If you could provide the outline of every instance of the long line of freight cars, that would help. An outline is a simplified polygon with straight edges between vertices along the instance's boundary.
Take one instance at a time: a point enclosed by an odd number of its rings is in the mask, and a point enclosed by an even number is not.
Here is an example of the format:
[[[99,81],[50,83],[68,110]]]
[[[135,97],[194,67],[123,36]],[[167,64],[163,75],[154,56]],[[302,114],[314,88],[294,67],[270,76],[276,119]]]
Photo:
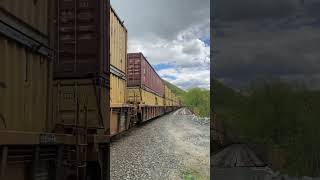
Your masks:
[[[142,53],[127,53],[127,45],[128,37],[126,28],[110,5],[109,0],[0,0],[0,180],[32,180],[36,179],[57,180],[104,180],[109,179],[109,143],[111,137],[124,131],[138,123],[152,119],[179,108],[180,104],[177,98],[165,84],[145,58]]]

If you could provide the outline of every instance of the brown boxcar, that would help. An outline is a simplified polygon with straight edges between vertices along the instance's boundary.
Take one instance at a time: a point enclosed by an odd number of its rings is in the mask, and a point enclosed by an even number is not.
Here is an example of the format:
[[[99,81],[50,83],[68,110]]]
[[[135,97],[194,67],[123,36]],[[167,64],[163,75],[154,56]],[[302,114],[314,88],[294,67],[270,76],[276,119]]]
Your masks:
[[[102,34],[105,27],[99,25],[99,34],[89,32],[92,24],[90,20],[92,15],[99,17],[105,7],[103,3],[107,3],[110,1],[88,0],[61,0],[57,1],[41,0],[2,0],[0,6],[0,154],[0,179],[24,180],[29,179],[66,179],[75,178],[75,172],[80,172],[80,177],[88,176],[92,179],[107,179],[108,159],[108,136],[103,135],[108,130],[109,110],[109,84],[108,79],[104,82],[91,83],[93,78],[69,80],[60,79],[53,82],[53,68],[52,51],[48,46],[53,47],[49,39],[53,40],[56,36],[50,31],[54,25],[47,23],[54,22],[51,14],[54,10],[53,3],[59,4],[60,20],[64,21],[59,24],[61,43],[67,42],[67,50],[71,50],[69,45],[77,44],[75,50],[88,52],[83,44],[86,38],[97,42],[97,49],[108,50],[107,41],[100,40],[100,36],[109,36]],[[77,35],[77,41],[68,41],[69,21],[71,10],[70,4],[76,2],[78,7],[77,25],[75,31]],[[63,71],[62,73],[70,73],[69,78],[80,72],[78,64],[85,64],[75,58],[76,71]],[[96,69],[109,69],[108,59],[105,59],[106,66],[96,63]],[[95,7],[100,7],[98,13],[87,12],[98,10],[90,8],[92,3],[99,4]],[[84,57],[80,52],[73,53],[79,56]],[[107,26],[109,19],[102,23]],[[86,27],[83,23],[89,20]],[[89,35],[100,35],[93,38]],[[101,62],[103,58],[94,60]],[[65,53],[61,57],[66,58]],[[103,71],[95,71],[96,74]],[[105,13],[103,17],[110,13]],[[61,75],[61,71],[57,73]]]
[[[160,77],[149,63],[142,53],[129,53],[128,56],[128,79],[127,81],[128,87],[134,87],[136,86],[141,87],[146,90],[151,91],[159,95],[159,96],[163,96],[164,94],[164,84],[161,78]]]
[[[52,61],[45,57],[37,53],[34,53],[16,42],[0,34],[0,130],[8,130],[23,131],[40,132],[46,130],[47,113],[49,108],[47,99],[49,88],[49,78],[48,74],[50,71],[50,64]]]
[[[26,34],[34,39],[39,41],[43,43],[48,43],[47,34],[48,36],[48,10],[49,12],[48,0],[35,1],[33,0],[0,0],[0,13],[1,21],[3,21],[9,25],[15,27],[20,31]]]
[[[53,100],[53,115],[54,125],[53,129],[56,129],[60,127],[69,127],[78,126],[82,127],[87,126],[87,130],[88,129],[94,130],[103,129],[108,132],[109,126],[108,122],[109,112],[109,106],[107,102],[109,101],[109,89],[107,79],[99,78],[94,79],[75,79],[55,80],[53,87],[53,97],[55,97]]]
[[[54,48],[56,51],[56,58],[54,74],[54,78],[85,78],[89,76],[109,76],[109,27],[110,23],[109,14],[110,16],[109,9],[110,6],[109,1],[91,0],[55,0],[55,7],[56,10],[54,23],[55,31],[53,39],[55,41]]]
[[[22,2],[15,0],[2,0],[0,3],[0,130],[9,130],[27,132],[42,132],[48,130],[47,124],[48,114],[50,108],[48,100],[50,88],[52,64],[52,56],[53,52],[48,47],[48,37],[49,33],[47,28],[49,11],[48,1],[44,0],[40,2],[36,2],[29,0]]]

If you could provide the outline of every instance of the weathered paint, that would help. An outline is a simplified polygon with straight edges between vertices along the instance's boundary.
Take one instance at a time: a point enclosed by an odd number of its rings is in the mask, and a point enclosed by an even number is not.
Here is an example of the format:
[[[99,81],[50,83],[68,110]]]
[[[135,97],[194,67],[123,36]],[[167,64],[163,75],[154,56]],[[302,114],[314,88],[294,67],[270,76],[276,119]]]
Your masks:
[[[126,102],[126,89],[127,91],[126,85],[126,81],[120,78],[119,77],[112,74],[110,74],[110,106],[113,107],[122,107]]]
[[[0,11],[1,11],[13,17],[14,18],[18,19],[27,25],[39,32],[46,35],[48,34],[48,0],[1,0],[0,3]]]
[[[178,106],[179,104],[179,99],[174,92],[171,92],[171,96],[170,100],[171,100],[173,106]]]
[[[160,77],[149,63],[142,53],[129,53],[128,56],[128,86],[130,87],[139,86],[149,91],[152,91],[160,96],[164,96],[164,84],[161,78]]]
[[[30,131],[39,132],[45,131],[46,127],[48,107],[47,97],[48,95],[48,78],[49,66],[52,61],[50,61],[44,57],[33,53],[29,50],[19,45],[15,42],[0,35],[0,129],[5,130]]]
[[[165,90],[164,101],[166,106],[172,106],[173,104],[171,99],[172,93],[171,89],[167,87],[169,86],[165,85]]]
[[[57,53],[55,62],[54,78],[84,78],[97,75],[100,76],[108,76],[109,74],[110,63],[109,54],[109,24],[110,17],[109,8],[110,4],[109,0],[104,1],[94,0],[83,0],[79,1],[71,0],[56,0],[55,7],[56,12],[54,22],[55,31],[53,39],[55,40],[54,47]]]
[[[120,133],[126,130],[127,130],[129,123],[128,108],[111,108],[110,127],[110,135],[112,136]]]
[[[110,107],[122,107],[126,102],[126,89],[127,83],[125,78],[127,69],[127,31],[121,20],[117,15],[114,9],[110,8],[110,64],[122,73],[125,77],[120,77],[120,76],[111,72],[110,75]]]
[[[99,78],[95,79],[81,79],[55,80],[53,88],[53,97],[57,97],[53,99],[53,129],[60,127],[56,125],[71,127],[76,125],[84,127],[86,126],[90,129],[104,128],[105,131],[108,131],[109,127],[109,104],[105,102],[111,101],[109,99],[109,89],[106,85],[109,83],[104,79]]]
[[[125,27],[122,23],[121,21],[112,8],[110,8],[110,64],[118,69],[126,74],[127,68],[127,31]]]
[[[128,97],[128,101],[132,103],[138,103],[150,106],[164,106],[164,102],[163,97],[150,92],[138,87],[128,87],[127,89]]]

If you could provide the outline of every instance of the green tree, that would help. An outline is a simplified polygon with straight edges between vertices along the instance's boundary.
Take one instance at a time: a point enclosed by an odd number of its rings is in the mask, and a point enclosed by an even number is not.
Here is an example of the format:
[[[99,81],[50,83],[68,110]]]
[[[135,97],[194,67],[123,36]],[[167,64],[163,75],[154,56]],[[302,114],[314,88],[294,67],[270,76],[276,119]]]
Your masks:
[[[186,93],[182,95],[182,100],[184,105],[190,106],[197,115],[204,117],[209,117],[210,113],[210,91],[205,89],[197,88],[191,88],[193,89],[189,89]]]

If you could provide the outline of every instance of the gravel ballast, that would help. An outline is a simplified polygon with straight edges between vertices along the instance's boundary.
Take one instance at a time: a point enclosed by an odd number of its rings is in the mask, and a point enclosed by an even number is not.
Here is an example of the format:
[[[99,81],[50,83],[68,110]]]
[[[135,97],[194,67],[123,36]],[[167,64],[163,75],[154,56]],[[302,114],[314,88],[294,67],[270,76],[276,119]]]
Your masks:
[[[174,112],[146,123],[129,131],[124,133],[122,137],[111,143],[111,179],[114,180],[138,179],[136,180],[153,179],[169,179],[176,180],[183,179],[187,172],[193,172],[187,176],[201,177],[201,179],[209,179],[210,135],[209,123],[202,123],[203,119],[199,119],[193,116],[188,110],[183,108]]]

